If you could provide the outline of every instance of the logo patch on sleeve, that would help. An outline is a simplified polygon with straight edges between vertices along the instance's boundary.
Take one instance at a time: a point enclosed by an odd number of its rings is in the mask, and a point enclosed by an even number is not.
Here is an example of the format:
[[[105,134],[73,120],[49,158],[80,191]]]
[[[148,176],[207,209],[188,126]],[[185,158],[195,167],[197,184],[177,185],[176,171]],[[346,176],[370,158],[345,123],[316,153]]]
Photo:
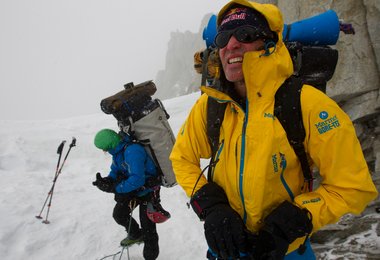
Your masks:
[[[340,125],[339,121],[336,115],[329,117],[329,114],[325,111],[321,111],[319,114],[319,118],[323,120],[315,124],[316,127],[319,133],[319,134],[323,134],[329,131],[339,127]]]
[[[321,113],[320,111],[319,117],[323,120],[327,119],[328,117],[328,113],[326,111],[322,111]]]
[[[278,155],[274,154],[272,156],[272,161],[275,174],[276,173],[278,172],[278,169],[277,156]]]
[[[311,203],[316,203],[321,201],[321,198],[317,197],[318,198],[309,199],[311,200],[302,201],[302,205],[303,205]]]

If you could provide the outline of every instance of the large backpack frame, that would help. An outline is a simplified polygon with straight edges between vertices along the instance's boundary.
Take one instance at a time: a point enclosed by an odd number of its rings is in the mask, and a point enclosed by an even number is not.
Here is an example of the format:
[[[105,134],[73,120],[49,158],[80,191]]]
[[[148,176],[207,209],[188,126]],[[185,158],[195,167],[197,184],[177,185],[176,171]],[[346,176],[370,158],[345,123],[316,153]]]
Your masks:
[[[169,157],[170,153],[175,141],[175,137],[168,122],[169,116],[160,100],[156,99],[153,100],[151,96],[156,92],[156,85],[151,81],[147,81],[134,86],[132,82],[124,85],[125,89],[109,97],[102,100],[100,105],[103,112],[107,114],[112,114],[116,119],[121,132],[130,135],[133,141],[143,145],[145,149],[154,161],[162,178],[161,186],[170,187],[176,185],[176,180]]]

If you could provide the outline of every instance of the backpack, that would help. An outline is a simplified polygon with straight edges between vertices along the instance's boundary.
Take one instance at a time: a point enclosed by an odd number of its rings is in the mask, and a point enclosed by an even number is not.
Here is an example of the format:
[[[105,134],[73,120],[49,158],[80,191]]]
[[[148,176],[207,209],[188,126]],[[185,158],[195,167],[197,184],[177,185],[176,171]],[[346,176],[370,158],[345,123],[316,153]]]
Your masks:
[[[158,98],[153,100],[151,96],[155,93],[157,89],[153,81],[148,81],[135,85],[131,82],[124,85],[124,90],[102,100],[100,106],[103,112],[107,114],[112,114],[116,119],[120,130],[120,134],[126,133],[132,138],[132,142],[141,144],[154,161],[161,177],[161,186],[170,187],[176,185],[176,181],[169,156],[175,141],[175,138],[169,123],[168,124],[169,115],[166,111],[161,101]]]
[[[300,95],[303,84],[309,84],[324,92],[326,91],[326,87],[327,81],[331,79],[334,73],[338,59],[338,51],[327,46],[305,46],[298,42],[285,42],[292,59],[294,68],[294,74],[285,81],[276,92],[275,97],[274,115],[280,122],[286,132],[288,140],[296,154],[300,162],[305,182],[308,184],[308,189],[312,191],[312,182],[313,180],[306,153],[303,143],[306,135],[302,119],[302,110],[301,106]],[[215,156],[219,146],[219,140],[220,130],[224,117],[226,103],[220,103],[209,96],[207,108],[207,133],[212,152],[211,160],[209,165],[208,178],[211,182],[211,176],[212,169],[215,165]]]

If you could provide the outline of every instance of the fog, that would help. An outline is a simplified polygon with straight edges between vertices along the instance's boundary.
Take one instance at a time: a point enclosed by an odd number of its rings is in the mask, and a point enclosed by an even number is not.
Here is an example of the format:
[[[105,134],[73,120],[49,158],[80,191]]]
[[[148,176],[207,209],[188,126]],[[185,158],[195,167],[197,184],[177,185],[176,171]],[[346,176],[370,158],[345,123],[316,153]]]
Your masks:
[[[183,31],[199,32],[202,18],[208,13],[215,13],[228,1],[206,1],[202,0],[182,1],[166,0],[158,1],[102,0],[61,1],[53,0],[1,0],[0,5],[0,30],[1,34],[0,49],[0,120],[39,120],[70,117],[95,113],[100,111],[99,103],[101,99],[108,96],[121,89],[125,83],[132,81],[138,83],[147,80],[154,80],[158,70],[164,69],[167,46],[171,32]]]

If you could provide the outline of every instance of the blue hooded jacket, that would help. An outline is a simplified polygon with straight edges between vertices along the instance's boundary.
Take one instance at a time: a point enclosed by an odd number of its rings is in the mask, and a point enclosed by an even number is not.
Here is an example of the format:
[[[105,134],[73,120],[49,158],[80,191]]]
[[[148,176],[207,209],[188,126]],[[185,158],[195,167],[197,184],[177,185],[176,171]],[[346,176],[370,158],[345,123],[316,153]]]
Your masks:
[[[129,136],[126,136],[115,148],[108,151],[112,156],[113,160],[110,172],[108,176],[114,180],[122,180],[116,185],[115,189],[116,193],[128,193],[137,190],[143,186],[148,178],[157,176],[157,169],[152,159],[145,150],[145,148],[140,144],[132,142]],[[152,190],[150,189],[145,189],[137,193],[137,196],[143,196]]]

